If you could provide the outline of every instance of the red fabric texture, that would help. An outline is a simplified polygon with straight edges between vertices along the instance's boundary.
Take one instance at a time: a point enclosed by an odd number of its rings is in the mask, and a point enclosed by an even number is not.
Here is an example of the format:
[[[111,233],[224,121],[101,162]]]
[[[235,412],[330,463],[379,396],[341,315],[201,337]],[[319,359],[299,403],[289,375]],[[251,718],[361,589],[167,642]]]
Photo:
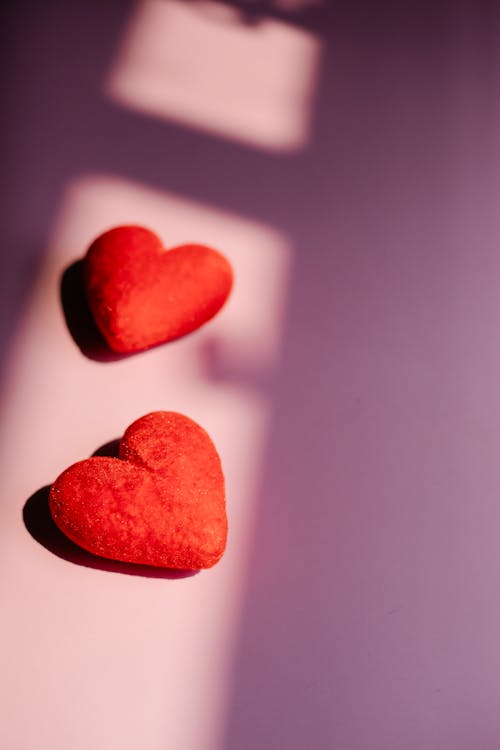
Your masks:
[[[85,256],[85,284],[90,309],[97,325],[111,349],[120,353],[132,353],[172,340],[195,330],[215,316],[225,302],[232,288],[233,272],[229,263],[218,251],[202,245],[189,244],[165,251],[159,238],[148,229],[138,226],[121,226],[105,232],[92,243]]]
[[[49,505],[55,522],[62,532],[78,545],[96,555],[114,560],[181,570],[196,570],[213,566],[224,554],[227,536],[224,480],[220,459],[208,434],[191,419],[175,412],[154,412],[139,419],[127,428],[120,442],[119,458],[93,457],[73,464],[56,479],[50,490]]]

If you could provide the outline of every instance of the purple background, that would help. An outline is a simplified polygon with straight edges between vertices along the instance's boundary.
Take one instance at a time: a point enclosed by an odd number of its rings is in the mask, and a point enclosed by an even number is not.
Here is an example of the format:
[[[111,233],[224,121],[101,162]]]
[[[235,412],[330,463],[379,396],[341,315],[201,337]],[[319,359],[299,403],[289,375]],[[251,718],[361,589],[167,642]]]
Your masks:
[[[10,2],[4,21],[2,248],[0,281],[2,298],[1,354],[5,359],[19,313],[30,292],[65,183],[80,172],[110,172],[276,226],[291,238],[294,255],[282,360],[272,379],[261,381],[249,372],[232,369],[214,352],[207,354],[207,377],[264,389],[274,405],[233,675],[224,750],[259,748],[366,750],[496,750],[500,745],[500,448],[500,230],[496,198],[499,194],[499,13],[494,2],[342,2],[294,18],[322,36],[325,43],[310,145],[297,155],[272,155],[119,109],[98,93],[132,4],[125,2]],[[253,22],[268,11],[265,3],[253,3]]]

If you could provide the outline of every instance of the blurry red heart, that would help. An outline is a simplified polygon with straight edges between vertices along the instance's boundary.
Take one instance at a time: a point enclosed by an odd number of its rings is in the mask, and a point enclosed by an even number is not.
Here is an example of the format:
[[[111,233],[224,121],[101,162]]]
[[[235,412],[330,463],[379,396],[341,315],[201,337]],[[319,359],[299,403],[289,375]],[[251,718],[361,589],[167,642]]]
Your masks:
[[[90,247],[85,258],[85,284],[90,309],[97,325],[112,350],[123,353],[139,351],[190,333],[212,318],[224,304],[232,288],[233,274],[229,262],[218,252],[206,246],[189,244],[165,251],[159,238],[150,230],[137,226],[123,226],[109,230],[97,238]]]
[[[49,502],[51,513],[59,529],[75,543],[94,554],[114,560],[184,570],[196,570],[213,566],[224,553],[227,534],[224,480],[219,456],[208,434],[188,417],[172,412],[154,412],[135,421],[125,432],[120,442],[119,458],[94,457],[73,464],[60,475],[51,487]]]

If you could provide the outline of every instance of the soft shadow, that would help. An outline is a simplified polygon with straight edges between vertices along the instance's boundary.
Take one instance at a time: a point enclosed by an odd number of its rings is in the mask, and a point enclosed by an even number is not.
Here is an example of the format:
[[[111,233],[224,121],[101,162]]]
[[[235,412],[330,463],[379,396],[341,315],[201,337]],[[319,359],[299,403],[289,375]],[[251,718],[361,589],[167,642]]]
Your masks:
[[[273,0],[220,0],[216,6],[199,4],[197,8],[199,13],[212,18],[214,22],[228,22],[228,18],[221,12],[221,8],[225,6],[233,11],[235,15],[230,20],[249,26],[258,26],[267,20],[274,20],[297,26],[301,28],[310,28],[317,30],[318,22],[324,14],[325,3],[321,1],[314,3],[296,3],[295,7],[288,8],[285,4],[277,3]],[[193,4],[198,0],[186,0]]]
[[[119,458],[119,453],[120,437],[113,440],[106,443],[94,451],[92,455],[94,457],[98,456],[105,457]]]
[[[35,492],[26,502],[23,509],[23,519],[26,529],[35,540],[50,552],[63,559],[74,564],[110,572],[150,578],[179,579],[195,576],[199,571],[182,571],[116,561],[97,556],[83,549],[73,542],[62,533],[55,523],[50,512],[49,503],[50,484]],[[115,439],[97,449],[92,455],[118,458],[119,439]]]
[[[97,327],[90,310],[85,292],[84,279],[84,261],[80,259],[72,264],[64,271],[61,279],[60,292],[61,303],[65,320],[69,333],[81,351],[86,357],[95,361],[104,362],[116,361],[126,358],[131,355],[117,353],[111,350]]]

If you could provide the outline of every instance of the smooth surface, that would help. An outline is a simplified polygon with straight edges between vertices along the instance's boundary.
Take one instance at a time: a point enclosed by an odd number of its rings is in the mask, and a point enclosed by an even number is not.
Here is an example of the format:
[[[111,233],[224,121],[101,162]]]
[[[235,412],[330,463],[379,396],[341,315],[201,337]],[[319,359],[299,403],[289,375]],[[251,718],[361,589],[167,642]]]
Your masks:
[[[2,600],[8,604],[1,628],[3,742],[9,749],[244,750],[282,747],[288,750],[498,750],[500,739],[500,297],[498,9],[488,2],[334,3],[326,15],[290,9],[287,23],[315,34],[322,49],[308,116],[311,126],[301,151],[261,150],[244,132],[227,139],[199,123],[157,118],[131,102],[119,107],[105,92],[137,9],[126,3],[38,3],[25,1],[10,8],[6,135],[9,183],[2,261],[6,327],[2,334],[0,581]],[[32,539],[21,521],[24,502],[72,461],[87,457],[139,415],[160,407],[185,412],[208,430],[221,454],[228,480],[229,548],[217,568],[189,579],[160,579],[90,568],[58,557]],[[84,358],[66,331],[58,299],[60,275],[98,232],[125,220],[153,225],[170,245],[195,239],[219,246],[235,266],[235,293],[211,328],[178,343],[119,362],[99,363]],[[284,22],[284,3],[239,4],[238,18],[259,33],[259,11]],[[191,58],[203,60],[201,41]]]

